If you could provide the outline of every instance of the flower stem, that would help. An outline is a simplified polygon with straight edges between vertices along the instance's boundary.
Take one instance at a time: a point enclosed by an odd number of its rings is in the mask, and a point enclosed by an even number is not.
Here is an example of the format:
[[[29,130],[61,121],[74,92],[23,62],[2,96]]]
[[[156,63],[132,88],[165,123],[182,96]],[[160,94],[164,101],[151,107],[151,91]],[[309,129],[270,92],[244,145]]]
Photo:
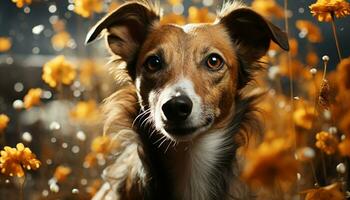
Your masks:
[[[340,62],[342,59],[340,48],[339,41],[337,35],[335,23],[334,17],[334,13],[331,14],[332,17],[331,22],[333,33],[333,34],[335,41],[338,55],[339,59]]]
[[[327,70],[328,61],[324,61],[323,64],[324,62],[323,76],[322,82],[324,79],[325,81]]]
[[[20,194],[19,199],[19,200],[23,200],[24,198],[24,191],[23,193],[26,178],[25,175],[24,176],[19,178],[20,190],[19,196]]]

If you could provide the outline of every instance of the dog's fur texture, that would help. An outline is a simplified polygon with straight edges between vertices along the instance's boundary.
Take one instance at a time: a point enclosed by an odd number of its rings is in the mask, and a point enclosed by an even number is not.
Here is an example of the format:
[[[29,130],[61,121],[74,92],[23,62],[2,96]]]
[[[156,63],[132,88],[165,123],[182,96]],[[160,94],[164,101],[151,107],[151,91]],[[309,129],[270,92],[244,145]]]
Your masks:
[[[245,141],[249,133],[260,131],[260,123],[256,120],[254,103],[260,95],[247,95],[245,87],[253,78],[254,73],[260,68],[259,59],[267,52],[271,39],[287,51],[289,47],[286,34],[252,10],[239,3],[227,2],[218,13],[216,22],[209,24],[193,24],[182,26],[160,23],[160,8],[151,2],[138,0],[126,3],[96,24],[87,35],[87,43],[91,42],[103,32],[115,65],[113,71],[121,89],[106,99],[104,109],[106,116],[104,132],[112,137],[113,141],[120,144],[115,162],[104,170],[103,176],[106,182],[93,199],[170,199],[200,200],[209,199],[253,199],[253,195],[239,179],[239,167],[236,156],[236,151]],[[201,122],[202,118],[212,118],[211,123],[202,125],[199,129],[185,137],[178,137],[164,130],[159,118],[159,109],[166,92],[171,92],[173,88],[181,88],[188,94],[194,103],[193,112],[201,111],[194,122]],[[167,68],[159,72],[151,73],[143,69],[143,62],[151,52],[159,54],[167,61]],[[215,52],[223,57],[225,63],[222,69],[214,71],[202,69],[200,60],[207,52]]]

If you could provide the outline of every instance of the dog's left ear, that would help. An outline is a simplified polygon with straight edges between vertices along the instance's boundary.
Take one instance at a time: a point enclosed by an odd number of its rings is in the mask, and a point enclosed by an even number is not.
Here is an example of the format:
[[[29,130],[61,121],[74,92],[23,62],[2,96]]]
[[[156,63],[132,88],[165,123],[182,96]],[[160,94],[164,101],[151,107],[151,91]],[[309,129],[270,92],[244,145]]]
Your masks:
[[[259,14],[252,10],[248,8],[238,8],[221,17],[221,19],[219,19],[219,23],[225,26],[230,35],[230,36],[237,48],[237,52],[238,56],[244,60],[248,64],[252,63],[256,61],[266,54],[270,44],[271,40],[278,44],[281,48],[285,50],[289,50],[289,46],[288,41],[287,34],[281,30]]]

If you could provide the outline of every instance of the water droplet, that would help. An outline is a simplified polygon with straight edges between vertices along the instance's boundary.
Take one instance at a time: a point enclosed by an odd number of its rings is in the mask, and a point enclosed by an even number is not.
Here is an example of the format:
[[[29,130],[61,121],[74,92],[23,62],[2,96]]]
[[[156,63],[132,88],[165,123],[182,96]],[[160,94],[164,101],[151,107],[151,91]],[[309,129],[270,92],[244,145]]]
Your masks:
[[[58,122],[55,121],[51,122],[51,123],[49,127],[50,130],[59,130],[61,126],[60,125]]]
[[[75,188],[73,189],[72,190],[72,194],[78,194],[79,192],[79,190]]]
[[[54,13],[58,10],[57,9],[56,5],[53,4],[49,6],[48,10],[50,13]]]
[[[12,105],[14,109],[20,110],[21,109],[25,106],[24,105],[23,101],[18,99],[19,100],[15,100]]]
[[[84,132],[82,131],[78,131],[76,134],[77,139],[81,141],[85,141],[86,140],[86,136]]]
[[[346,172],[346,167],[344,163],[339,163],[336,167],[337,172],[343,174]]]
[[[16,82],[14,85],[14,90],[17,92],[22,92],[24,88],[24,87],[23,83],[19,82]]]
[[[31,133],[27,132],[24,132],[22,135],[22,140],[26,142],[31,142],[32,141],[32,137]]]

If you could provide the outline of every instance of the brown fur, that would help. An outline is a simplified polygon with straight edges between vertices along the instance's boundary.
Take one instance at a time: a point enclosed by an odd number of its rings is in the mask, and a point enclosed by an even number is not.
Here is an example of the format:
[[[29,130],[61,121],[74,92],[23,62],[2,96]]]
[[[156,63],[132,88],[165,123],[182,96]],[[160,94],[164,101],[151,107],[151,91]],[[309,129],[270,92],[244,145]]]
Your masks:
[[[106,120],[105,127],[105,133],[110,134],[115,141],[121,144],[117,152],[119,156],[114,163],[105,170],[104,177],[111,187],[103,187],[94,199],[104,199],[108,197],[115,199],[177,199],[182,192],[193,189],[187,187],[196,187],[188,183],[191,172],[191,151],[196,148],[207,134],[212,134],[213,130],[220,131],[223,135],[222,154],[219,161],[213,165],[212,173],[207,178],[211,179],[207,199],[250,198],[250,195],[238,179],[239,168],[234,154],[241,142],[242,133],[259,126],[254,119],[254,103],[258,96],[246,96],[244,88],[259,68],[258,59],[266,53],[271,39],[285,49],[288,49],[287,36],[276,27],[259,15],[240,4],[228,3],[218,14],[218,18],[214,24],[202,24],[184,27],[170,24],[159,24],[160,9],[149,1],[131,1],[101,20],[88,34],[87,42],[94,40],[103,30],[107,29],[104,34],[109,48],[117,65],[114,70],[117,81],[124,86],[105,101]],[[214,115],[214,122],[210,129],[187,142],[175,142],[164,140],[162,134],[155,130],[152,120],[152,116],[143,109],[156,107],[155,102],[149,102],[149,95],[152,90],[156,99],[164,88],[178,81],[180,77],[185,77],[193,82],[195,92],[201,97],[207,113]],[[206,56],[212,52],[220,54],[223,58],[225,63],[222,69],[213,72],[202,66]],[[166,64],[165,69],[152,73],[144,69],[143,63],[152,54],[161,55]],[[134,82],[140,85],[139,90],[135,88]],[[186,199],[192,198],[186,195]]]

